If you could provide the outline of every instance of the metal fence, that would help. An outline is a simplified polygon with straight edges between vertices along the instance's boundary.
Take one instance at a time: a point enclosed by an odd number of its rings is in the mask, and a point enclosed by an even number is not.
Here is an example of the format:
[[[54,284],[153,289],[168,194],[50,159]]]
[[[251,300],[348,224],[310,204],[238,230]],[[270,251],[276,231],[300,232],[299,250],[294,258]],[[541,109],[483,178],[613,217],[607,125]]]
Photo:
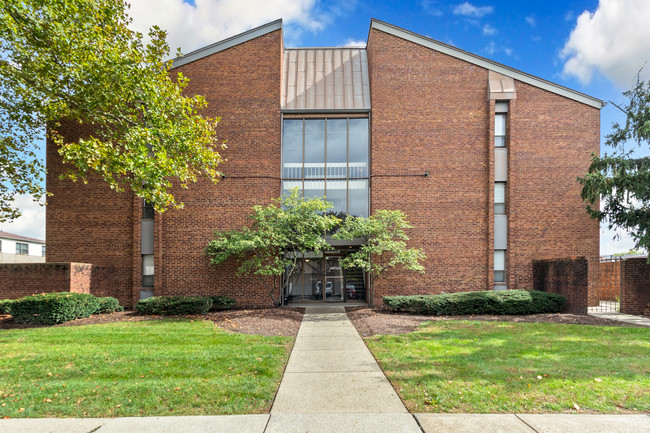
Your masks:
[[[622,257],[608,256],[600,257],[598,286],[595,295],[590,301],[589,312],[620,312],[621,286],[621,265]]]

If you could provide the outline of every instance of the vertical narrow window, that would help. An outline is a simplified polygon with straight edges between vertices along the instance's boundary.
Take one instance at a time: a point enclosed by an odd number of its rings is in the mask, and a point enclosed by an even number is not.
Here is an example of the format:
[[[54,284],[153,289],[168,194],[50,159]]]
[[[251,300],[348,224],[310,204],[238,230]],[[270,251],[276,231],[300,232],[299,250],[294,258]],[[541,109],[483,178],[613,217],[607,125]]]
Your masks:
[[[506,185],[508,177],[508,164],[506,144],[507,142],[507,123],[508,101],[495,101],[495,122],[494,143],[495,141],[494,160],[494,242],[493,246],[494,250],[494,275],[495,289],[505,289],[506,275],[506,253],[508,245],[508,218],[506,215]]]
[[[494,282],[505,282],[505,250],[494,250]]]
[[[296,179],[301,179],[303,176],[303,119],[286,119],[283,123],[283,178]]]
[[[141,230],[141,236],[140,251],[142,259],[142,287],[154,287],[154,209],[152,204],[145,201],[143,201],[142,209]]]
[[[506,182],[496,182],[494,192],[494,204],[495,208],[494,210],[495,214],[505,214],[505,204]]]
[[[154,287],[154,254],[149,255],[142,255],[142,287]]]
[[[153,219],[154,217],[154,209],[153,205],[145,200],[144,202],[143,200],[143,212],[142,219]]]
[[[42,246],[42,251],[41,249],[42,255],[44,258],[46,255],[46,246]]]
[[[367,118],[349,119],[349,177],[352,178],[367,178],[369,173],[368,164],[368,151],[369,145],[368,128],[369,126]]]
[[[347,213],[347,180],[328,180],[326,184],[326,199],[334,205],[330,211],[337,213]]]
[[[325,119],[305,119],[304,146],[304,177],[311,179],[319,179],[325,177]]]
[[[367,217],[369,213],[368,179],[350,179],[348,183],[349,194],[348,215]]]
[[[327,119],[327,150],[326,154],[327,170],[326,178],[330,179],[337,178],[346,178],[347,176],[347,119]]]
[[[506,147],[506,113],[497,113],[495,116],[495,147]]]

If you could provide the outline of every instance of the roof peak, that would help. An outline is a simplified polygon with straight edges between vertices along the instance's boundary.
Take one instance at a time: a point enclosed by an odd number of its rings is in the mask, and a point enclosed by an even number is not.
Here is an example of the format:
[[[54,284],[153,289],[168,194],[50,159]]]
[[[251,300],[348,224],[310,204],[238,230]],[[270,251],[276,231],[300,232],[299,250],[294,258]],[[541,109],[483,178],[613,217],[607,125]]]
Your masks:
[[[371,17],[371,22],[370,29],[375,29],[443,53],[520,81],[548,91],[577,101],[596,108],[601,109],[604,105],[603,101],[599,99],[558,84],[502,64],[475,54],[399,27]]]

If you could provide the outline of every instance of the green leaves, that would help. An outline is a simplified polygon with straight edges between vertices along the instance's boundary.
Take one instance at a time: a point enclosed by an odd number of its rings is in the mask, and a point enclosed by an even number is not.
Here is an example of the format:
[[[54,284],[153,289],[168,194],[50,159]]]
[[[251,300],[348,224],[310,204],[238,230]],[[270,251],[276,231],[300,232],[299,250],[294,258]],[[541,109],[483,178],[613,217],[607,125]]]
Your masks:
[[[583,188],[581,194],[583,200],[587,202],[587,212],[594,218],[607,221],[610,228],[617,226],[628,230],[635,241],[636,247],[650,250],[650,157],[632,158],[630,150],[626,151],[624,146],[650,147],[650,83],[645,83],[637,77],[636,86],[623,94],[629,99],[627,107],[616,106],[628,116],[624,125],[612,124],[612,133],[607,136],[606,144],[614,149],[614,154],[602,156],[592,155],[592,161],[587,174],[578,180]],[[603,201],[599,209],[599,200]]]
[[[184,188],[204,175],[216,183],[222,177],[217,167],[222,162],[214,135],[218,120],[199,115],[207,104],[203,97],[182,95],[189,79],[170,70],[171,62],[162,62],[169,52],[164,30],[154,27],[149,32],[150,43],[144,45],[143,35],[127,28],[131,21],[121,0],[28,0],[20,2],[2,2],[0,13],[0,168],[9,184],[0,184],[0,221],[18,215],[9,203],[15,194],[44,195],[42,176],[44,169],[33,151],[47,124],[47,139],[56,144],[68,169],[64,177],[82,181],[97,173],[115,190],[130,189],[137,195],[152,203],[159,213],[170,207],[181,207],[170,192],[174,183]],[[78,123],[89,135],[82,137],[65,137],[58,130]]]
[[[359,268],[377,277],[386,269],[400,265],[409,270],[423,272],[424,268],[419,262],[426,257],[421,250],[406,247],[407,236],[405,230],[411,227],[402,211],[379,210],[373,216],[366,218],[349,216],[343,221],[328,211],[333,205],[320,198],[303,198],[298,188],[293,188],[289,195],[276,200],[269,207],[255,206],[250,217],[253,222],[251,228],[245,227],[239,230],[214,232],[214,239],[210,241],[205,251],[213,265],[217,266],[232,258],[239,262],[238,273],[274,277],[284,276],[285,286],[298,270],[298,257],[305,253],[318,252],[332,249],[325,235],[339,229],[332,235],[332,239],[345,240],[364,239],[364,244],[341,260],[341,265],[346,268]],[[270,289],[271,296],[275,302],[273,293]]]
[[[405,230],[413,227],[406,219],[406,215],[402,211],[396,210],[379,210],[372,216],[365,218],[348,216],[339,230],[332,238],[337,239],[356,239],[361,238],[365,240],[358,250],[345,257],[341,262],[342,266],[346,268],[360,268],[374,275],[376,280],[386,269],[399,265],[408,270],[423,273],[424,269],[420,261],[427,257],[422,250],[414,248],[408,248],[406,243],[409,239]]]

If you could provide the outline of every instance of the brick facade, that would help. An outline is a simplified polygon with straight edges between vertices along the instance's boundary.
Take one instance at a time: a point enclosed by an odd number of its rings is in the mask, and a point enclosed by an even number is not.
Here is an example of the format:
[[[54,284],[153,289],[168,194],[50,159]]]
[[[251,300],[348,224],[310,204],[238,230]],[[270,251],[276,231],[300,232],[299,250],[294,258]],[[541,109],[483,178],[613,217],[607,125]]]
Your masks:
[[[155,294],[187,294],[226,295],[235,297],[241,304],[262,306],[271,303],[266,287],[258,277],[243,277],[235,275],[234,262],[214,269],[203,252],[215,229],[224,230],[240,228],[250,223],[247,218],[254,205],[269,203],[272,199],[280,196],[281,117],[280,112],[282,34],[279,30],[181,67],[179,71],[191,79],[187,92],[205,95],[209,105],[206,114],[221,118],[217,131],[219,139],[227,143],[228,149],[220,153],[228,160],[221,168],[227,177],[217,185],[204,181],[195,184],[189,190],[175,191],[176,197],[185,204],[185,209],[166,212],[162,217],[157,214],[158,254]]]
[[[621,305],[620,312],[628,314],[639,315],[644,314],[644,311],[650,303],[650,265],[645,257],[641,258],[628,258],[620,262],[621,288]]]
[[[58,292],[91,293],[92,273],[92,265],[84,263],[31,263],[27,264],[0,264],[0,299],[14,299],[35,294]],[[98,286],[102,284],[94,284]]]
[[[374,303],[380,306],[382,295],[431,293],[493,289],[493,245],[494,120],[495,102],[487,100],[489,69],[371,27],[367,48],[371,102],[370,209],[402,209],[415,227],[409,233],[412,246],[423,248],[428,257],[424,275],[389,270],[375,285]],[[202,252],[214,229],[234,229],[246,224],[252,205],[265,204],[281,194],[281,105],[283,42],[281,29],[272,31],[183,65],[176,69],[191,79],[187,92],[205,95],[209,104],[205,114],[221,118],[217,136],[229,146],[222,154],[228,161],[221,167],[226,176],[217,186],[203,179],[186,190],[175,191],[176,200],[184,202],[186,208],[155,216],[154,231],[155,265],[154,295],[183,294],[226,295],[236,298],[240,305],[271,305],[266,283],[255,277],[237,277],[232,262],[213,269]],[[508,203],[509,239],[507,258],[507,284],[511,289],[533,289],[531,260],[562,256],[595,258],[598,254],[598,223],[586,216],[575,178],[586,171],[591,153],[599,150],[599,110],[575,100],[517,81],[517,99],[510,102]],[[48,143],[48,190],[53,193],[47,208],[48,261],[74,261],[94,264],[93,271],[103,282],[102,294],[114,295],[127,307],[139,299],[141,284],[140,228],[141,202],[129,193],[116,193],[94,177],[87,185],[57,179],[64,168],[52,144]],[[61,132],[72,137],[87,134],[75,124],[64,124]],[[597,265],[588,271],[597,277]]]
[[[531,276],[533,284],[533,289],[541,291],[559,294],[567,298],[567,303],[564,310],[566,313],[586,315],[588,310],[589,274],[589,268],[592,264],[586,258],[583,257],[574,259],[534,260],[531,267]]]

